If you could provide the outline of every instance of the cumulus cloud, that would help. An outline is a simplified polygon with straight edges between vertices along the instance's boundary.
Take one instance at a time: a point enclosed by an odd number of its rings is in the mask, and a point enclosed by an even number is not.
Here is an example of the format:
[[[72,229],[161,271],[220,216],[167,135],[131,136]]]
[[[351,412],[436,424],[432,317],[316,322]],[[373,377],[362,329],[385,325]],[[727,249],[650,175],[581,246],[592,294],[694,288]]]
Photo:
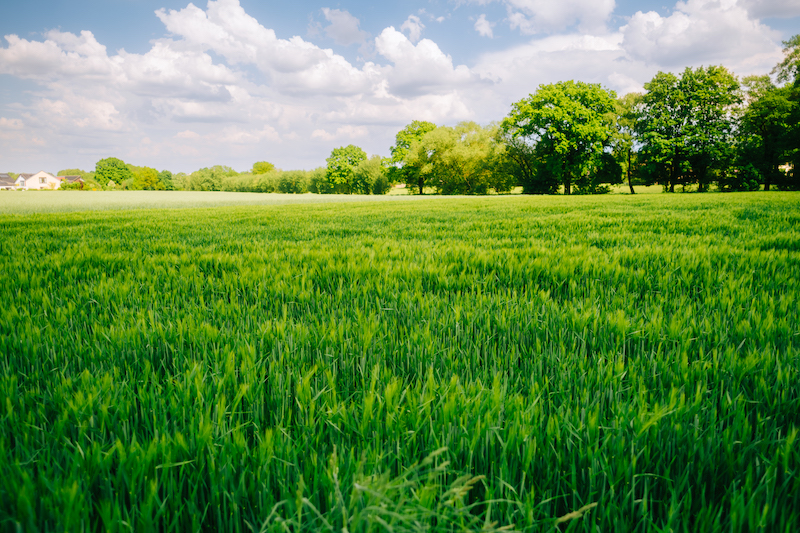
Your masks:
[[[9,119],[4,117],[0,117],[0,130],[18,130],[23,128],[24,126],[23,122],[19,119]]]
[[[800,16],[800,3],[795,0],[740,0],[739,4],[747,10],[751,17],[760,19],[772,17],[775,18],[790,18]]]
[[[231,64],[255,64],[276,86],[305,93],[323,92],[327,94],[355,94],[369,89],[371,76],[374,72],[371,62],[362,69],[356,68],[341,56],[328,49],[323,49],[297,36],[286,39],[279,39],[273,30],[264,27],[255,19],[246,13],[237,0],[209,1],[207,11],[203,11],[192,4],[181,10],[160,10],[155,12],[170,32],[179,37],[186,46],[204,51],[212,50],[223,57]],[[328,27],[335,38],[347,42],[356,37],[351,28],[347,29],[350,14],[337,10],[327,10],[326,15],[333,23]]]
[[[425,27],[418,16],[414,15],[410,15],[406,21],[400,27],[401,31],[407,32],[409,40],[413,43],[418,42],[421,36],[422,31]]]
[[[493,38],[493,28],[495,25],[495,23],[489,22],[486,18],[486,14],[481,14],[475,23],[474,28],[480,35],[484,37]]]
[[[721,63],[743,74],[766,69],[775,62],[780,52],[776,43],[780,34],[751,18],[746,9],[738,5],[735,0],[689,0],[685,2],[677,2],[674,13],[665,17],[653,11],[635,13],[620,31],[624,36],[623,47],[632,58],[653,64],[674,68],[713,63]]]
[[[364,43],[369,36],[367,32],[362,31],[359,27],[360,23],[359,19],[355,17],[348,12],[337,9],[322,8],[323,15],[330,24],[324,29],[327,36],[334,40],[338,44],[344,46]]]
[[[398,28],[386,27],[374,40],[360,28],[359,19],[344,10],[328,8],[322,11],[328,24],[319,32],[340,46],[371,46],[370,61],[351,62],[341,54],[297,36],[281,36],[245,12],[238,0],[212,0],[202,9],[187,2],[185,9],[156,11],[167,31],[142,53],[110,52],[88,30],[76,34],[52,30],[37,38],[8,35],[0,46],[0,73],[33,82],[24,102],[14,103],[12,116],[0,117],[0,162],[14,152],[69,159],[37,162],[38,167],[92,166],[100,156],[134,157],[133,163],[187,171],[220,163],[248,169],[254,160],[268,158],[284,168],[313,167],[325,159],[333,143],[356,142],[372,153],[385,152],[398,129],[414,119],[448,125],[464,119],[486,122],[505,116],[511,103],[536,90],[538,84],[570,79],[598,82],[621,93],[638,90],[658,70],[678,70],[687,65],[724,64],[739,74],[766,73],[781,58],[779,35],[756,19],[763,16],[792,16],[795,3],[778,0],[687,0],[678,3],[671,14],[637,12],[619,29],[607,27],[614,0],[566,0],[556,3],[543,0],[501,0],[507,9],[507,22],[527,34],[536,34],[530,41],[480,55],[468,65],[460,64],[434,41],[423,37],[424,23],[442,19],[420,9]],[[495,24],[477,12],[471,24],[480,35],[494,37]],[[493,0],[472,0],[482,6]]]
[[[81,77],[87,79],[95,79],[107,77],[115,71],[115,66],[108,57],[104,46],[100,45],[90,31],[83,31],[80,36],[56,31],[50,31],[43,42],[29,41],[14,35],[4,36],[9,46],[0,50],[0,73],[10,74],[20,78],[45,81],[67,77]]]
[[[615,0],[499,0],[505,5],[508,16],[508,21],[512,29],[519,29],[523,34],[556,33],[576,25],[581,32],[598,32],[603,30],[615,7]],[[489,3],[493,0],[467,0],[468,2],[483,5]]]
[[[105,101],[76,94],[72,90],[68,89],[60,93],[59,99],[41,98],[34,105],[35,115],[39,117],[47,117],[45,127],[64,129],[87,129],[93,132],[112,131],[120,131],[125,127],[119,116],[119,112],[112,103]]]
[[[385,28],[376,39],[376,48],[379,53],[393,63],[394,67],[388,74],[387,79],[391,93],[401,96],[411,96],[449,91],[456,87],[465,87],[485,82],[465,65],[454,66],[451,57],[443,53],[436,43],[428,39],[422,39],[415,45],[406,36],[393,27]]]
[[[552,83],[563,80],[574,79],[596,83],[623,93],[639,87],[635,80],[645,81],[656,72],[643,68],[642,64],[627,60],[621,47],[622,35],[614,34],[598,36],[570,34],[551,36],[508,49],[484,54],[480,58],[473,70],[485,77],[495,80],[496,91],[503,95],[502,100],[507,102],[500,113],[507,114],[509,103],[520,99],[535,91],[540,84]]]
[[[0,46],[0,73],[34,81],[40,87],[17,111],[26,122],[71,154],[80,150],[69,145],[77,132],[92,136],[93,152],[113,152],[120,157],[161,157],[165,168],[176,154],[197,158],[194,167],[220,163],[220,158],[244,154],[252,147],[278,145],[285,139],[359,139],[371,152],[381,151],[375,143],[394,136],[386,131],[418,118],[446,123],[473,117],[474,103],[483,99],[469,94],[487,83],[464,65],[457,65],[431,40],[420,39],[424,26],[417,15],[410,16],[402,28],[409,36],[389,27],[373,42],[381,62],[366,61],[357,66],[342,56],[296,36],[283,38],[246,13],[237,0],[210,0],[204,10],[190,3],[184,9],[155,11],[169,34],[154,40],[146,53],[131,53],[121,50],[110,54],[91,32],[69,33],[51,30],[40,40],[6,36],[7,47]],[[340,45],[373,43],[354,16],[344,10],[324,9],[327,35]],[[7,131],[20,119],[2,119]],[[287,156],[286,149],[276,152],[276,162]],[[143,145],[143,137],[153,141]]]
[[[352,140],[365,137],[369,134],[369,129],[365,126],[344,125],[336,129],[335,133],[332,134],[323,129],[314,130],[311,135],[311,139],[320,139],[326,141],[330,141],[347,139]]]

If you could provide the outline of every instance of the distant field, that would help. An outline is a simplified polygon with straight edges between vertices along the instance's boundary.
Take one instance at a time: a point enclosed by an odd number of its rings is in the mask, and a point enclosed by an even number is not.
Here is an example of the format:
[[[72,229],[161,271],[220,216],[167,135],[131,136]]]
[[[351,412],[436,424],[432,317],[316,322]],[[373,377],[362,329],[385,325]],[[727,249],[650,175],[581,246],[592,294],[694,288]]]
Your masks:
[[[247,205],[273,205],[323,203],[346,203],[370,201],[386,201],[414,199],[418,197],[407,195],[397,196],[391,195],[377,196],[296,194],[184,191],[0,191],[0,214],[42,213],[97,210],[141,209],[146,208],[190,208]]]
[[[417,201],[330,203],[0,215],[0,529],[12,531],[492,531],[504,527],[520,531],[795,532],[800,516],[800,193],[580,197],[423,198]],[[58,197],[61,193],[0,193],[5,211],[8,197]],[[111,202],[134,197],[77,193]]]
[[[21,214],[66,212],[73,211],[160,208],[190,208],[247,205],[274,205],[328,203],[375,202],[403,200],[419,200],[423,197],[408,194],[408,190],[394,188],[384,196],[294,194],[184,191],[0,191],[0,214]],[[651,187],[636,187],[637,194],[661,193],[662,189],[659,185]],[[629,187],[618,186],[612,190],[612,194],[629,194]],[[512,192],[519,195],[522,188],[518,187]]]

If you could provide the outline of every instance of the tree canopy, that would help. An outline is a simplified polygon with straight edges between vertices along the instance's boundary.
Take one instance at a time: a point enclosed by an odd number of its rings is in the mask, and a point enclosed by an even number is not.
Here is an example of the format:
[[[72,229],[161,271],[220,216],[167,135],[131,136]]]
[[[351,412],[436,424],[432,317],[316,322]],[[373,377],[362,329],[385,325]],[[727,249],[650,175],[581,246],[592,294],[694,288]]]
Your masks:
[[[255,163],[254,162],[251,173],[257,175],[261,174],[265,174],[276,169],[275,165],[269,162],[265,161],[260,161]]]
[[[415,186],[433,186],[439,194],[485,194],[491,189],[504,193],[513,186],[504,168],[499,162],[503,156],[504,148],[498,138],[496,125],[485,128],[474,122],[462,122],[454,127],[436,127],[411,142],[402,161],[403,167],[412,168],[418,177]]]
[[[359,164],[367,159],[367,155],[362,148],[352,145],[335,148],[327,159],[327,168],[326,177],[329,183],[333,184],[336,189],[348,194],[363,192],[363,185],[356,181],[357,176],[355,171]]]
[[[109,182],[113,182],[118,185],[129,180],[133,180],[134,176],[131,170],[126,163],[120,159],[111,157],[100,160],[96,163],[95,178],[104,188]]]
[[[609,146],[614,130],[614,101],[616,94],[600,85],[571,81],[540,85],[538,90],[527,98],[513,104],[511,112],[502,123],[502,130],[513,139],[519,139],[533,148],[530,152],[532,173],[540,179],[556,179],[564,188],[565,194],[570,194],[573,183],[588,190],[595,188],[586,180],[591,180],[591,171],[606,164],[607,158],[600,157]]]
[[[164,190],[165,188],[159,177],[158,171],[154,168],[148,167],[135,167],[133,170],[134,178],[132,188],[138,190]]]
[[[394,182],[405,183],[409,188],[410,193],[416,191],[420,194],[424,194],[426,174],[423,172],[423,168],[412,161],[419,162],[417,158],[409,158],[409,151],[415,142],[420,142],[426,134],[435,130],[437,126],[431,122],[415,120],[406,126],[396,134],[395,145],[390,148],[391,156],[390,178]]]
[[[732,156],[733,107],[740,102],[739,81],[723,66],[711,66],[694,69],[687,67],[680,77],[670,73],[659,72],[651,81],[645,84],[646,91],[636,127],[642,147],[643,169],[652,183],[659,183],[672,192],[677,184],[697,183],[700,191],[706,190],[712,178],[712,171],[718,170],[721,163]]]

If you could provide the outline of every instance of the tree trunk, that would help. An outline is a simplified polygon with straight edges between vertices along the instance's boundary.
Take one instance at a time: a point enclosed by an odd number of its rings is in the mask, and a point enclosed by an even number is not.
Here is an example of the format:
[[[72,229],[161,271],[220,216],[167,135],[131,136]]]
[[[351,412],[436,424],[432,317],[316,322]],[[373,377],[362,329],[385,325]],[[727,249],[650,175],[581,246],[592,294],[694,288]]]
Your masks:
[[[627,167],[626,171],[628,184],[631,192],[631,194],[635,194],[634,188],[631,181],[631,152],[632,151],[628,150],[627,155]]]
[[[678,152],[676,149],[673,159],[671,163],[670,174],[670,185],[669,192],[674,193],[675,191],[675,186],[677,179],[677,168]]]

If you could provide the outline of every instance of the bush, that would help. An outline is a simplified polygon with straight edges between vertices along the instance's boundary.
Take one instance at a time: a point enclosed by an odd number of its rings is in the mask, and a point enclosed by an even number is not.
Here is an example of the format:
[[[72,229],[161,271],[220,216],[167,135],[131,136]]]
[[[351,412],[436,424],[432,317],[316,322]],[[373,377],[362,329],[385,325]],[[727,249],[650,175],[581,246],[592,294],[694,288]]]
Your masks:
[[[742,166],[732,168],[721,177],[718,183],[718,189],[722,192],[749,191],[755,191],[759,190],[762,177],[760,173],[753,164],[748,163]]]

